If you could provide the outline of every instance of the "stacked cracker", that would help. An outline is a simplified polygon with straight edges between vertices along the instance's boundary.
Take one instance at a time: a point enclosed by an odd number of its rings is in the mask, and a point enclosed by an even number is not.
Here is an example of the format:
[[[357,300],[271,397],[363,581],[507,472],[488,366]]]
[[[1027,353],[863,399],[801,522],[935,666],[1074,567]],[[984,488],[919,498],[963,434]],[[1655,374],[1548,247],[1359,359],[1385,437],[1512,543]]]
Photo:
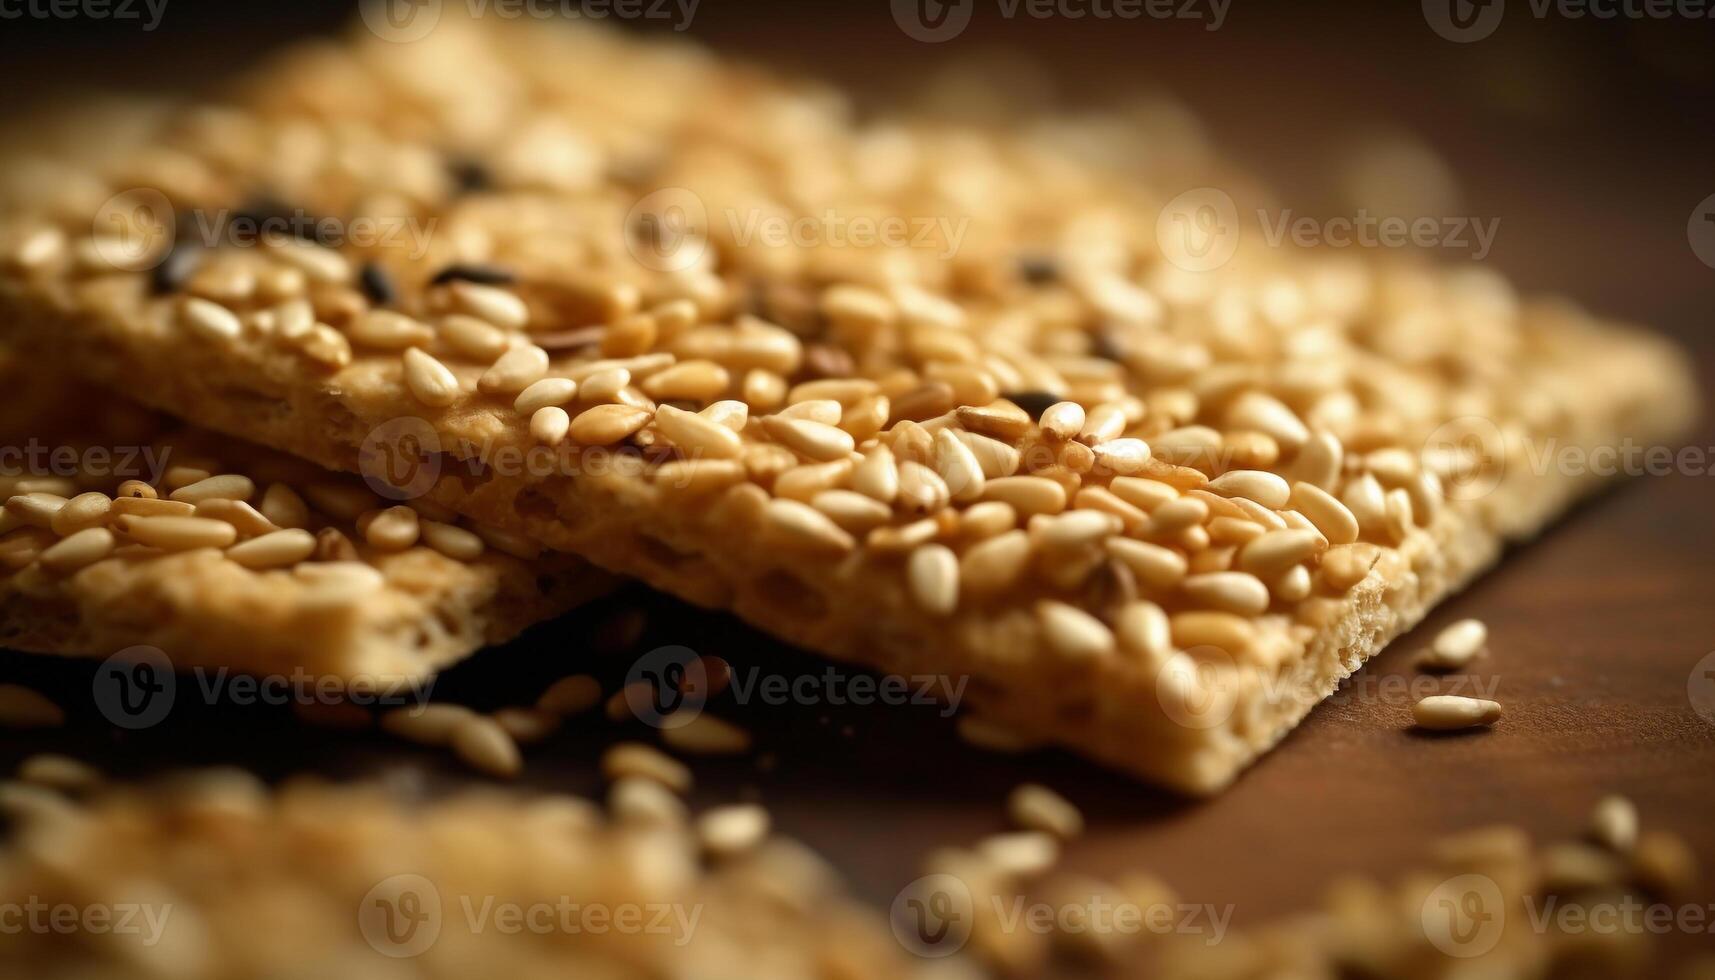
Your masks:
[[[163,409],[338,469],[385,477],[378,459],[417,454],[421,500],[632,576],[834,657],[885,671],[970,676],[971,708],[1014,741],[1053,741],[1131,773],[1198,793],[1218,790],[1386,642],[1592,486],[1594,477],[1531,468],[1540,444],[1587,449],[1673,437],[1695,401],[1683,359],[1666,345],[1557,304],[1524,300],[1490,274],[1251,247],[1212,270],[1164,249],[1156,224],[1168,195],[1125,168],[1150,150],[1097,127],[980,129],[906,120],[862,125],[829,93],[805,92],[681,48],[634,44],[597,34],[451,23],[405,45],[368,38],[298,51],[220,102],[170,112],[57,166],[7,221],[0,313],[8,340]],[[427,230],[369,244],[299,235],[249,247],[206,247],[185,229],[280,213]],[[906,244],[866,243],[835,232],[865,222],[913,230]],[[809,231],[784,243],[745,231],[772,218]],[[126,236],[89,221],[118,211]]]

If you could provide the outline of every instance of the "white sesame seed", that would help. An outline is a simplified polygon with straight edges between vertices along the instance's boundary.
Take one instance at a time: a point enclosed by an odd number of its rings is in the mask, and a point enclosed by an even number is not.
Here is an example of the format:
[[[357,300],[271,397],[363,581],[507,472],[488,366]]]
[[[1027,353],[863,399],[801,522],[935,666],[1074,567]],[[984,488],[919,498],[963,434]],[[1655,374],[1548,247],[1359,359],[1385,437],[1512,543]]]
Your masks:
[[[546,376],[550,365],[548,353],[534,344],[520,343],[503,352],[478,379],[478,390],[486,394],[515,395]],[[593,399],[586,389],[585,396]]]
[[[1051,834],[1062,840],[1072,839],[1082,833],[1085,820],[1078,808],[1053,790],[1034,783],[1017,786],[1009,796],[1007,807],[1010,818],[1021,828]]]
[[[523,390],[514,401],[514,410],[521,415],[531,415],[541,408],[562,406],[574,400],[578,392],[578,383],[568,378],[544,378],[533,383]]]
[[[470,531],[447,523],[424,519],[420,523],[420,531],[423,542],[436,551],[455,560],[468,562],[480,557],[485,548],[484,538]]]
[[[236,314],[222,306],[211,301],[196,297],[187,297],[181,308],[181,322],[194,334],[204,339],[220,342],[235,340],[241,336],[243,329],[241,321]]]
[[[1267,587],[1255,576],[1243,572],[1221,571],[1188,576],[1180,585],[1188,598],[1202,606],[1243,616],[1256,616],[1267,610],[1270,598]]]
[[[682,451],[715,459],[736,459],[742,454],[743,442],[738,433],[724,425],[696,413],[686,411],[664,404],[656,412],[654,418],[656,429]]]
[[[763,428],[774,439],[801,455],[814,460],[829,461],[845,457],[853,451],[855,444],[851,435],[834,425],[801,418],[774,415],[763,418]]]
[[[579,444],[594,446],[615,444],[640,431],[653,418],[653,412],[627,405],[610,404],[596,406],[585,410],[572,419],[569,426],[569,436]]]
[[[912,551],[907,570],[912,596],[919,607],[933,615],[943,616],[951,614],[958,604],[959,594],[959,560],[952,550],[940,544],[925,544]]]
[[[629,777],[646,779],[679,793],[689,792],[692,786],[692,773],[686,766],[650,746],[635,742],[613,744],[602,756],[601,769],[606,779],[617,782]]]
[[[1639,835],[1639,817],[1635,805],[1625,797],[1617,795],[1609,795],[1600,800],[1592,812],[1590,834],[1596,842],[1618,854],[1630,854],[1636,846]]]
[[[419,348],[412,347],[404,351],[403,362],[406,385],[417,400],[430,407],[445,407],[458,400],[460,389],[458,380],[444,364]]]
[[[452,730],[450,744],[455,754],[473,768],[490,775],[505,778],[515,777],[522,769],[522,758],[517,744],[508,732],[492,718],[474,714],[456,723]]]
[[[131,541],[168,551],[179,551],[206,547],[225,548],[237,540],[237,530],[230,524],[210,518],[166,516],[128,516],[119,519],[117,527]]]
[[[1290,498],[1290,489],[1284,479],[1270,472],[1255,470],[1233,470],[1213,479],[1206,485],[1206,489],[1226,497],[1242,497],[1256,502],[1267,508],[1276,510],[1286,507]]]
[[[451,284],[451,295],[463,311],[503,328],[517,330],[525,327],[529,319],[529,309],[520,297],[497,287],[464,281],[458,281]]]
[[[93,527],[75,532],[43,550],[39,559],[44,568],[57,574],[67,574],[99,561],[112,553],[116,546],[116,541],[112,532],[104,527]]]
[[[247,500],[255,494],[255,485],[250,478],[236,474],[224,474],[209,477],[179,488],[171,492],[169,499],[195,504],[212,499]]]
[[[265,534],[231,546],[225,553],[228,558],[245,567],[255,570],[286,567],[307,559],[314,552],[316,544],[314,536],[305,529],[289,528]]]
[[[1500,704],[1494,701],[1453,695],[1436,695],[1424,698],[1414,705],[1413,712],[1416,723],[1419,727],[1430,730],[1454,730],[1492,725],[1500,719],[1502,711]]]
[[[756,804],[739,804],[712,808],[698,819],[696,828],[699,841],[704,850],[716,857],[728,857],[750,851],[763,842],[769,834],[770,819],[766,810]]]
[[[571,418],[566,410],[556,405],[551,405],[536,409],[531,416],[529,426],[531,436],[537,443],[550,446],[556,446],[566,439],[571,427]]]
[[[1482,652],[1487,640],[1487,630],[1485,624],[1475,619],[1464,619],[1449,625],[1440,631],[1433,640],[1431,648],[1418,658],[1418,667],[1434,670],[1457,670],[1466,666]]]
[[[695,713],[686,720],[678,711],[663,719],[662,739],[669,746],[683,753],[708,756],[741,754],[749,751],[752,743],[751,736],[740,727],[707,713]]]
[[[1100,620],[1078,608],[1055,600],[1042,600],[1035,606],[1049,646],[1057,653],[1069,659],[1084,660],[1110,655],[1115,648],[1115,636]]]

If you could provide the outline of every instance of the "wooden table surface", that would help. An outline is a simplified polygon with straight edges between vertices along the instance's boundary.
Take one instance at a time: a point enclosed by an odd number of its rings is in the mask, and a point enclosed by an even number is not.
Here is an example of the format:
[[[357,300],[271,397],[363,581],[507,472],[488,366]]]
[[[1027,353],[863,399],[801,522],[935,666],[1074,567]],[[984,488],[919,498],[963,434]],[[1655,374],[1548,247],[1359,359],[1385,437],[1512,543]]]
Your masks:
[[[889,902],[930,850],[1002,828],[1004,795],[1021,780],[1049,782],[1082,807],[1092,826],[1067,852],[1065,866],[1106,875],[1133,868],[1158,872],[1192,902],[1233,903],[1240,926],[1307,906],[1325,883],[1350,871],[1384,875],[1412,866],[1436,835],[1503,821],[1552,839],[1578,833],[1599,796],[1621,792],[1638,802],[1645,824],[1683,834],[1715,880],[1715,712],[1700,717],[1692,698],[1715,707],[1715,677],[1693,670],[1715,647],[1715,595],[1710,474],[1635,478],[1587,502],[1392,646],[1222,797],[1195,803],[1157,792],[1056,753],[1003,758],[964,747],[935,707],[746,706],[730,714],[755,732],[772,765],[754,759],[698,762],[699,802],[755,797],[770,806],[780,829],[814,844],[879,905]],[[1147,77],[1177,90],[1211,118],[1217,138],[1292,192],[1325,202],[1326,148],[1360,119],[1425,133],[1460,177],[1471,213],[1501,218],[1503,230],[1490,263],[1533,288],[1568,292],[1604,312],[1652,323],[1693,348],[1706,384],[1715,378],[1715,345],[1706,334],[1715,276],[1688,247],[1686,220],[1715,184],[1709,169],[1708,72],[1689,81],[1598,59],[1588,36],[1562,24],[1508,24],[1499,52],[1528,66],[1526,93],[1470,80],[1495,74],[1496,54],[1425,38],[1411,17],[1366,21],[1310,3],[1299,14],[1264,12],[1205,39],[1185,29],[1144,42],[1070,25],[1045,26],[1047,59],[1073,77]],[[276,777],[307,770],[347,776],[420,766],[440,788],[471,780],[451,761],[379,737],[302,730],[284,709],[183,703],[160,727],[128,734],[107,728],[89,703],[89,665],[11,656],[0,658],[0,680],[22,679],[59,692],[79,722],[61,733],[0,736],[0,764],[44,748],[64,749],[129,775],[196,763],[237,762]],[[584,668],[620,678],[631,657],[592,651],[590,637],[615,610],[642,605],[649,627],[638,649],[676,642],[785,675],[823,672],[821,662],[778,646],[732,621],[635,590],[478,657],[444,676],[435,694],[493,705],[529,700],[549,679]],[[1469,615],[1488,622],[1491,650],[1469,677],[1495,686],[1507,716],[1493,731],[1446,739],[1408,733],[1412,652],[1443,625]],[[648,733],[588,719],[530,753],[525,785],[596,794],[595,760],[606,743]],[[832,56],[818,68],[861,81],[880,61],[907,73],[941,56],[927,46],[875,40],[885,59]],[[715,43],[765,56],[779,46],[711,5],[698,24]],[[885,11],[853,15],[858,43],[885,34]],[[1679,114],[1671,97],[1700,97],[1702,118]],[[1705,420],[1687,442],[1715,448],[1715,426]],[[1215,57],[1246,71],[1205,71]],[[801,12],[789,30],[818,30]],[[1697,900],[1715,902],[1707,882]]]

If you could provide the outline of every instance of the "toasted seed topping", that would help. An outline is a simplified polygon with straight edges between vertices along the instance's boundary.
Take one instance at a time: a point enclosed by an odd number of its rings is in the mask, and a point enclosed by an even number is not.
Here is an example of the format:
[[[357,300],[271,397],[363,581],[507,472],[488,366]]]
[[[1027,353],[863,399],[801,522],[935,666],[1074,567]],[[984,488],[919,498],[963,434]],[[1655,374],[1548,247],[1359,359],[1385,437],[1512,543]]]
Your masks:
[[[1608,795],[1598,802],[1591,815],[1590,835],[1599,844],[1620,855],[1630,854],[1637,845],[1639,833],[1639,819],[1636,807],[1628,798],[1617,795]]]
[[[459,721],[451,731],[451,746],[458,757],[477,770],[502,778],[514,778],[522,769],[522,759],[517,744],[506,730],[492,718],[478,715],[473,715]]]
[[[687,767],[650,746],[635,742],[615,744],[604,753],[601,760],[601,769],[606,778],[615,782],[631,777],[648,779],[677,793],[688,793],[692,786],[692,773]]]
[[[568,717],[584,713],[600,703],[602,694],[599,682],[587,675],[572,675],[556,681],[537,698],[536,708],[563,717]]]
[[[682,752],[695,755],[733,755],[748,752],[753,744],[749,733],[731,723],[706,713],[698,713],[686,718],[674,712],[663,719],[662,739],[670,747]]]
[[[1083,832],[1084,818],[1078,808],[1054,791],[1038,784],[1023,784],[1013,790],[1008,799],[1008,813],[1014,823],[1025,830],[1045,832],[1063,840],[1074,838]]]
[[[59,727],[64,724],[65,716],[63,709],[44,695],[32,689],[13,684],[0,684],[0,727],[22,729]]]
[[[1431,730],[1454,730],[1493,725],[1501,716],[1501,705],[1495,701],[1451,695],[1437,695],[1424,698],[1414,705],[1413,713],[1417,726]]]
[[[1433,670],[1461,670],[1482,652],[1487,640],[1486,626],[1479,620],[1465,619],[1445,627],[1435,638],[1430,649],[1418,658],[1417,664],[1422,668]]]

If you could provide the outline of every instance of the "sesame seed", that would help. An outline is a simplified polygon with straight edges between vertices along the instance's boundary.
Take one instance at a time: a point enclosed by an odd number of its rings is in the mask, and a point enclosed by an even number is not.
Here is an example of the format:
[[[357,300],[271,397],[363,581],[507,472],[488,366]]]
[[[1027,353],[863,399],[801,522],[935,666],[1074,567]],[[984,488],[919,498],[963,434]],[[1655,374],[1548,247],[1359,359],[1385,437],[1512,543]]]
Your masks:
[[[771,821],[766,810],[756,804],[738,804],[712,808],[699,817],[696,827],[698,839],[703,849],[714,857],[726,858],[753,850],[767,838]]]
[[[1202,606],[1243,616],[1256,616],[1266,611],[1271,599],[1267,587],[1255,576],[1242,572],[1222,571],[1189,576],[1180,585],[1188,599]]]
[[[402,350],[412,347],[426,347],[435,338],[435,331],[426,324],[399,312],[383,309],[365,311],[347,327],[348,338],[352,341],[367,347],[388,350]]]
[[[168,499],[189,503],[194,505],[210,499],[248,500],[255,492],[255,485],[249,478],[239,474],[223,474],[208,477],[172,491]]]
[[[0,684],[0,727],[17,729],[56,728],[64,724],[65,714],[62,708],[40,692],[15,684]]]
[[[908,579],[913,597],[919,607],[933,615],[943,616],[951,614],[958,605],[959,593],[959,560],[952,550],[940,544],[926,544],[913,551],[908,563]]]
[[[237,529],[222,521],[207,518],[172,516],[134,516],[128,515],[120,518],[117,524],[119,531],[132,541],[167,551],[179,551],[205,547],[224,548],[234,543],[237,537]]]
[[[181,321],[188,330],[203,339],[222,342],[237,339],[243,332],[242,324],[237,315],[224,307],[205,299],[189,296],[181,306]]]
[[[741,754],[750,751],[752,740],[748,732],[729,722],[706,713],[692,713],[687,717],[676,711],[663,719],[662,739],[669,746],[683,753],[708,756]]]
[[[461,278],[451,283],[451,293],[461,310],[505,329],[523,329],[529,321],[529,308],[521,298],[502,289]]]
[[[772,499],[765,505],[764,515],[768,525],[785,542],[798,547],[819,551],[845,552],[854,549],[857,544],[851,535],[817,510],[799,501],[783,499]]]
[[[603,754],[600,764],[604,777],[615,782],[630,778],[642,778],[681,794],[689,792],[692,787],[692,773],[686,766],[650,746],[635,742],[626,742],[613,745]]]
[[[487,394],[516,395],[546,375],[550,366],[547,352],[532,344],[520,344],[510,348],[500,355],[478,379],[478,390]],[[591,397],[588,393],[586,384],[586,397]]]
[[[1491,726],[1501,718],[1501,705],[1495,701],[1452,695],[1436,695],[1421,699],[1413,706],[1413,715],[1417,725],[1424,729],[1442,731]]]
[[[571,427],[571,419],[567,411],[558,406],[547,406],[535,410],[532,414],[529,427],[532,438],[540,444],[551,446],[559,445],[567,436]]]
[[[378,306],[389,306],[395,302],[398,294],[397,289],[385,267],[374,261],[368,261],[361,266],[359,277],[360,288],[369,301]]]
[[[403,362],[406,385],[413,396],[424,405],[432,407],[446,407],[458,400],[460,393],[459,381],[444,364],[419,348],[413,347],[404,351]]]
[[[843,457],[851,453],[856,446],[851,435],[833,425],[801,418],[792,418],[781,415],[771,415],[762,420],[764,430],[773,438],[799,454],[814,460],[827,461]]]
[[[308,559],[314,551],[316,544],[314,536],[304,529],[289,528],[262,535],[234,545],[227,549],[226,556],[244,567],[256,570],[286,567]]]
[[[522,391],[514,401],[514,410],[520,414],[528,416],[543,408],[562,406],[572,401],[577,395],[578,383],[567,378],[543,378],[533,383]]]
[[[482,320],[462,314],[449,314],[440,320],[438,335],[443,342],[457,354],[474,361],[491,364],[508,350],[509,335],[504,331]]]
[[[57,574],[68,574],[102,559],[111,554],[116,546],[116,540],[111,531],[104,527],[92,527],[74,533],[43,550],[39,559],[44,568]]]
[[[1115,650],[1115,638],[1106,625],[1083,610],[1056,600],[1042,600],[1036,606],[1037,616],[1043,628],[1045,637],[1051,649],[1067,659],[1084,660],[1108,656]]]
[[[1008,797],[1007,810],[1013,822],[1023,829],[1048,833],[1062,840],[1068,840],[1082,834],[1085,820],[1078,808],[1053,790],[1039,784],[1030,783],[1017,786]]]
[[[570,717],[584,713],[601,702],[602,693],[599,681],[588,675],[572,675],[555,681],[537,699],[535,705],[536,709],[564,717]]]
[[[1207,490],[1225,497],[1241,497],[1254,501],[1266,508],[1278,510],[1287,506],[1290,498],[1290,488],[1282,478],[1268,471],[1250,470],[1233,470],[1210,480],[1206,486]]]
[[[1617,795],[1608,795],[1599,801],[1591,815],[1590,836],[1599,844],[1617,854],[1625,855],[1631,853],[1637,845],[1639,834],[1639,819],[1636,807],[1628,798]]]
[[[1487,631],[1485,624],[1475,619],[1464,619],[1443,628],[1435,637],[1429,650],[1418,658],[1417,664],[1421,669],[1438,670],[1458,670],[1466,666],[1480,654],[1486,645]]]
[[[508,732],[494,719],[478,715],[473,715],[458,722],[452,729],[450,744],[455,754],[473,768],[490,775],[505,778],[515,777],[522,769],[522,758],[517,744]]]
[[[516,283],[516,277],[511,271],[498,266],[472,263],[456,263],[444,267],[435,273],[428,283],[433,286],[445,285],[457,282],[464,282],[489,286],[502,286]]]
[[[457,561],[472,561],[481,556],[485,549],[484,538],[475,533],[448,523],[425,519],[420,521],[420,532],[423,542],[436,551]]]
[[[657,429],[681,450],[715,459],[735,459],[741,454],[744,443],[736,431],[699,414],[678,409],[670,405],[663,405],[655,412],[654,421]]]
[[[583,411],[569,422],[569,436],[579,444],[593,446],[613,445],[640,431],[653,417],[651,412],[627,405],[598,405]]]

